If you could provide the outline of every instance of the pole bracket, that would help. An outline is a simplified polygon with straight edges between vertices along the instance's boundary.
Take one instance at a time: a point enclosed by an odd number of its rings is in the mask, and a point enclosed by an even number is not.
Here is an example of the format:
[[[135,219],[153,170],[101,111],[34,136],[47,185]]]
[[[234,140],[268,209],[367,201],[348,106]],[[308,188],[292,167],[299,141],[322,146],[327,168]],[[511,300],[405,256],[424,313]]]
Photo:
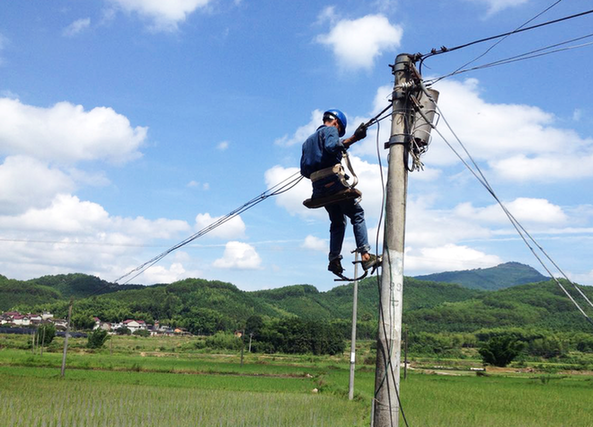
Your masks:
[[[395,134],[397,135],[392,135],[388,141],[384,143],[384,148],[387,149],[394,145],[405,145],[409,144],[410,140],[410,135],[406,134]]]

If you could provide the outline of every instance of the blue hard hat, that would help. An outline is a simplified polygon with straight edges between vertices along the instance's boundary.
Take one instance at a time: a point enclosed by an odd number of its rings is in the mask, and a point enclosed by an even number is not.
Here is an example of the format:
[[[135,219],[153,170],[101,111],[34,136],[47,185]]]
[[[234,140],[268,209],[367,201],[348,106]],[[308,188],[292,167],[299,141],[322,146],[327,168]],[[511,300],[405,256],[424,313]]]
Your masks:
[[[345,134],[347,125],[347,121],[346,117],[344,113],[337,109],[331,109],[324,112],[324,118],[327,116],[331,116],[335,117],[338,121],[341,127],[341,129],[338,136],[343,137]]]

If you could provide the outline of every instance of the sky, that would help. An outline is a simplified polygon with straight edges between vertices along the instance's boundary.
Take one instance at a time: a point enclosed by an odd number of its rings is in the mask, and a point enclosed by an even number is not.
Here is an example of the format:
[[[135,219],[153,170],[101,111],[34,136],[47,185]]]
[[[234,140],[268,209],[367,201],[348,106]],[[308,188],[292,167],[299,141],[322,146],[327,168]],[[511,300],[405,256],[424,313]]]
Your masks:
[[[245,0],[35,0],[0,2],[0,192],[0,274],[20,281],[53,274],[84,273],[113,281],[214,222],[297,171],[303,142],[321,123],[322,111],[339,107],[348,117],[347,135],[389,105],[393,81],[390,65],[400,53],[426,53],[444,46],[448,48],[590,10],[593,2],[538,0],[371,0],[276,2]],[[441,113],[427,153],[422,158],[424,169],[409,174],[406,225],[404,275],[413,276],[437,272],[491,267],[506,262],[521,262],[548,274],[517,234],[499,206],[445,143],[461,149],[445,123],[456,133],[495,190],[498,197],[571,280],[593,286],[593,206],[589,192],[593,181],[593,127],[590,76],[593,54],[590,37],[559,46],[563,51],[454,75],[435,82]],[[338,284],[327,270],[329,223],[324,210],[307,210],[301,202],[310,195],[310,182],[305,179],[289,192],[266,200],[161,260],[131,282],[149,285],[193,278],[227,281],[247,291],[308,283],[325,292]],[[592,14],[427,58],[420,70],[427,83],[469,64],[475,67],[590,35]],[[381,175],[387,172],[387,153],[382,144],[390,138],[390,118],[370,128],[367,137],[348,150],[357,175],[372,248],[382,253],[381,207],[383,202]],[[347,275],[353,275],[353,234],[349,224],[343,252]]]

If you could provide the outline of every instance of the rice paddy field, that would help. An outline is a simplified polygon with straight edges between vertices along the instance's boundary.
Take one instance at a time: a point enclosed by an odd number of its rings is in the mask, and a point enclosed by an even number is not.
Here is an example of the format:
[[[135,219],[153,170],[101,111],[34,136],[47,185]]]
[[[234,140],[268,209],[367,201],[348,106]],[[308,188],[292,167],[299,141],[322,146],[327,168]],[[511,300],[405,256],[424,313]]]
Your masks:
[[[19,338],[0,336],[0,424],[8,426],[340,426],[368,426],[374,385],[374,365],[358,364],[355,382],[355,400],[348,401],[349,356],[335,357],[272,355],[246,355],[242,365],[238,354],[209,354],[190,351],[189,338],[158,339],[129,337],[114,337],[113,345],[91,354],[75,341],[68,355],[65,377],[60,377],[61,343],[59,339],[42,354],[34,354],[18,342]],[[401,384],[401,398],[406,420],[400,420],[400,425],[419,426],[526,426],[593,426],[593,375],[587,373],[557,372],[553,374],[535,370],[490,370],[479,376],[469,370],[469,364],[479,365],[478,361],[466,362],[465,367],[457,365],[454,369],[414,369]]]

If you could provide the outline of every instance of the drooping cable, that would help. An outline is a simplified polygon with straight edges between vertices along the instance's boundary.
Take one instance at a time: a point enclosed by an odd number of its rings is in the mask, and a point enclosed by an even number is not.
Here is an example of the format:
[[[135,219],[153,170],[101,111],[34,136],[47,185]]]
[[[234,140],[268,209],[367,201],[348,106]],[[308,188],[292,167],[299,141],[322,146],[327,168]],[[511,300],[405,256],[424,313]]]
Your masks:
[[[128,283],[147,269],[158,262],[172,252],[186,245],[199,238],[263,201],[270,197],[281,194],[289,190],[298,184],[303,178],[299,172],[297,172],[264,192],[205,227],[196,233],[173,246],[148,261],[137,267],[115,280],[116,283],[123,279],[128,278],[124,283]]]
[[[530,240],[540,251],[558,270],[563,276],[593,308],[593,304],[576,285],[570,280],[541,246],[511,213],[497,195],[465,146],[450,125],[437,105],[437,109],[441,117],[449,130],[462,148],[474,167],[473,169],[467,162],[449,142],[439,130],[433,124],[431,126],[466,167],[494,198],[501,208],[521,238],[541,265],[561,289],[574,305],[591,325],[593,325],[593,321],[562,284],[553,274],[533,248],[529,242]],[[423,83],[420,82],[421,88],[427,96],[431,96]],[[423,118],[429,123],[431,122],[425,117]]]

